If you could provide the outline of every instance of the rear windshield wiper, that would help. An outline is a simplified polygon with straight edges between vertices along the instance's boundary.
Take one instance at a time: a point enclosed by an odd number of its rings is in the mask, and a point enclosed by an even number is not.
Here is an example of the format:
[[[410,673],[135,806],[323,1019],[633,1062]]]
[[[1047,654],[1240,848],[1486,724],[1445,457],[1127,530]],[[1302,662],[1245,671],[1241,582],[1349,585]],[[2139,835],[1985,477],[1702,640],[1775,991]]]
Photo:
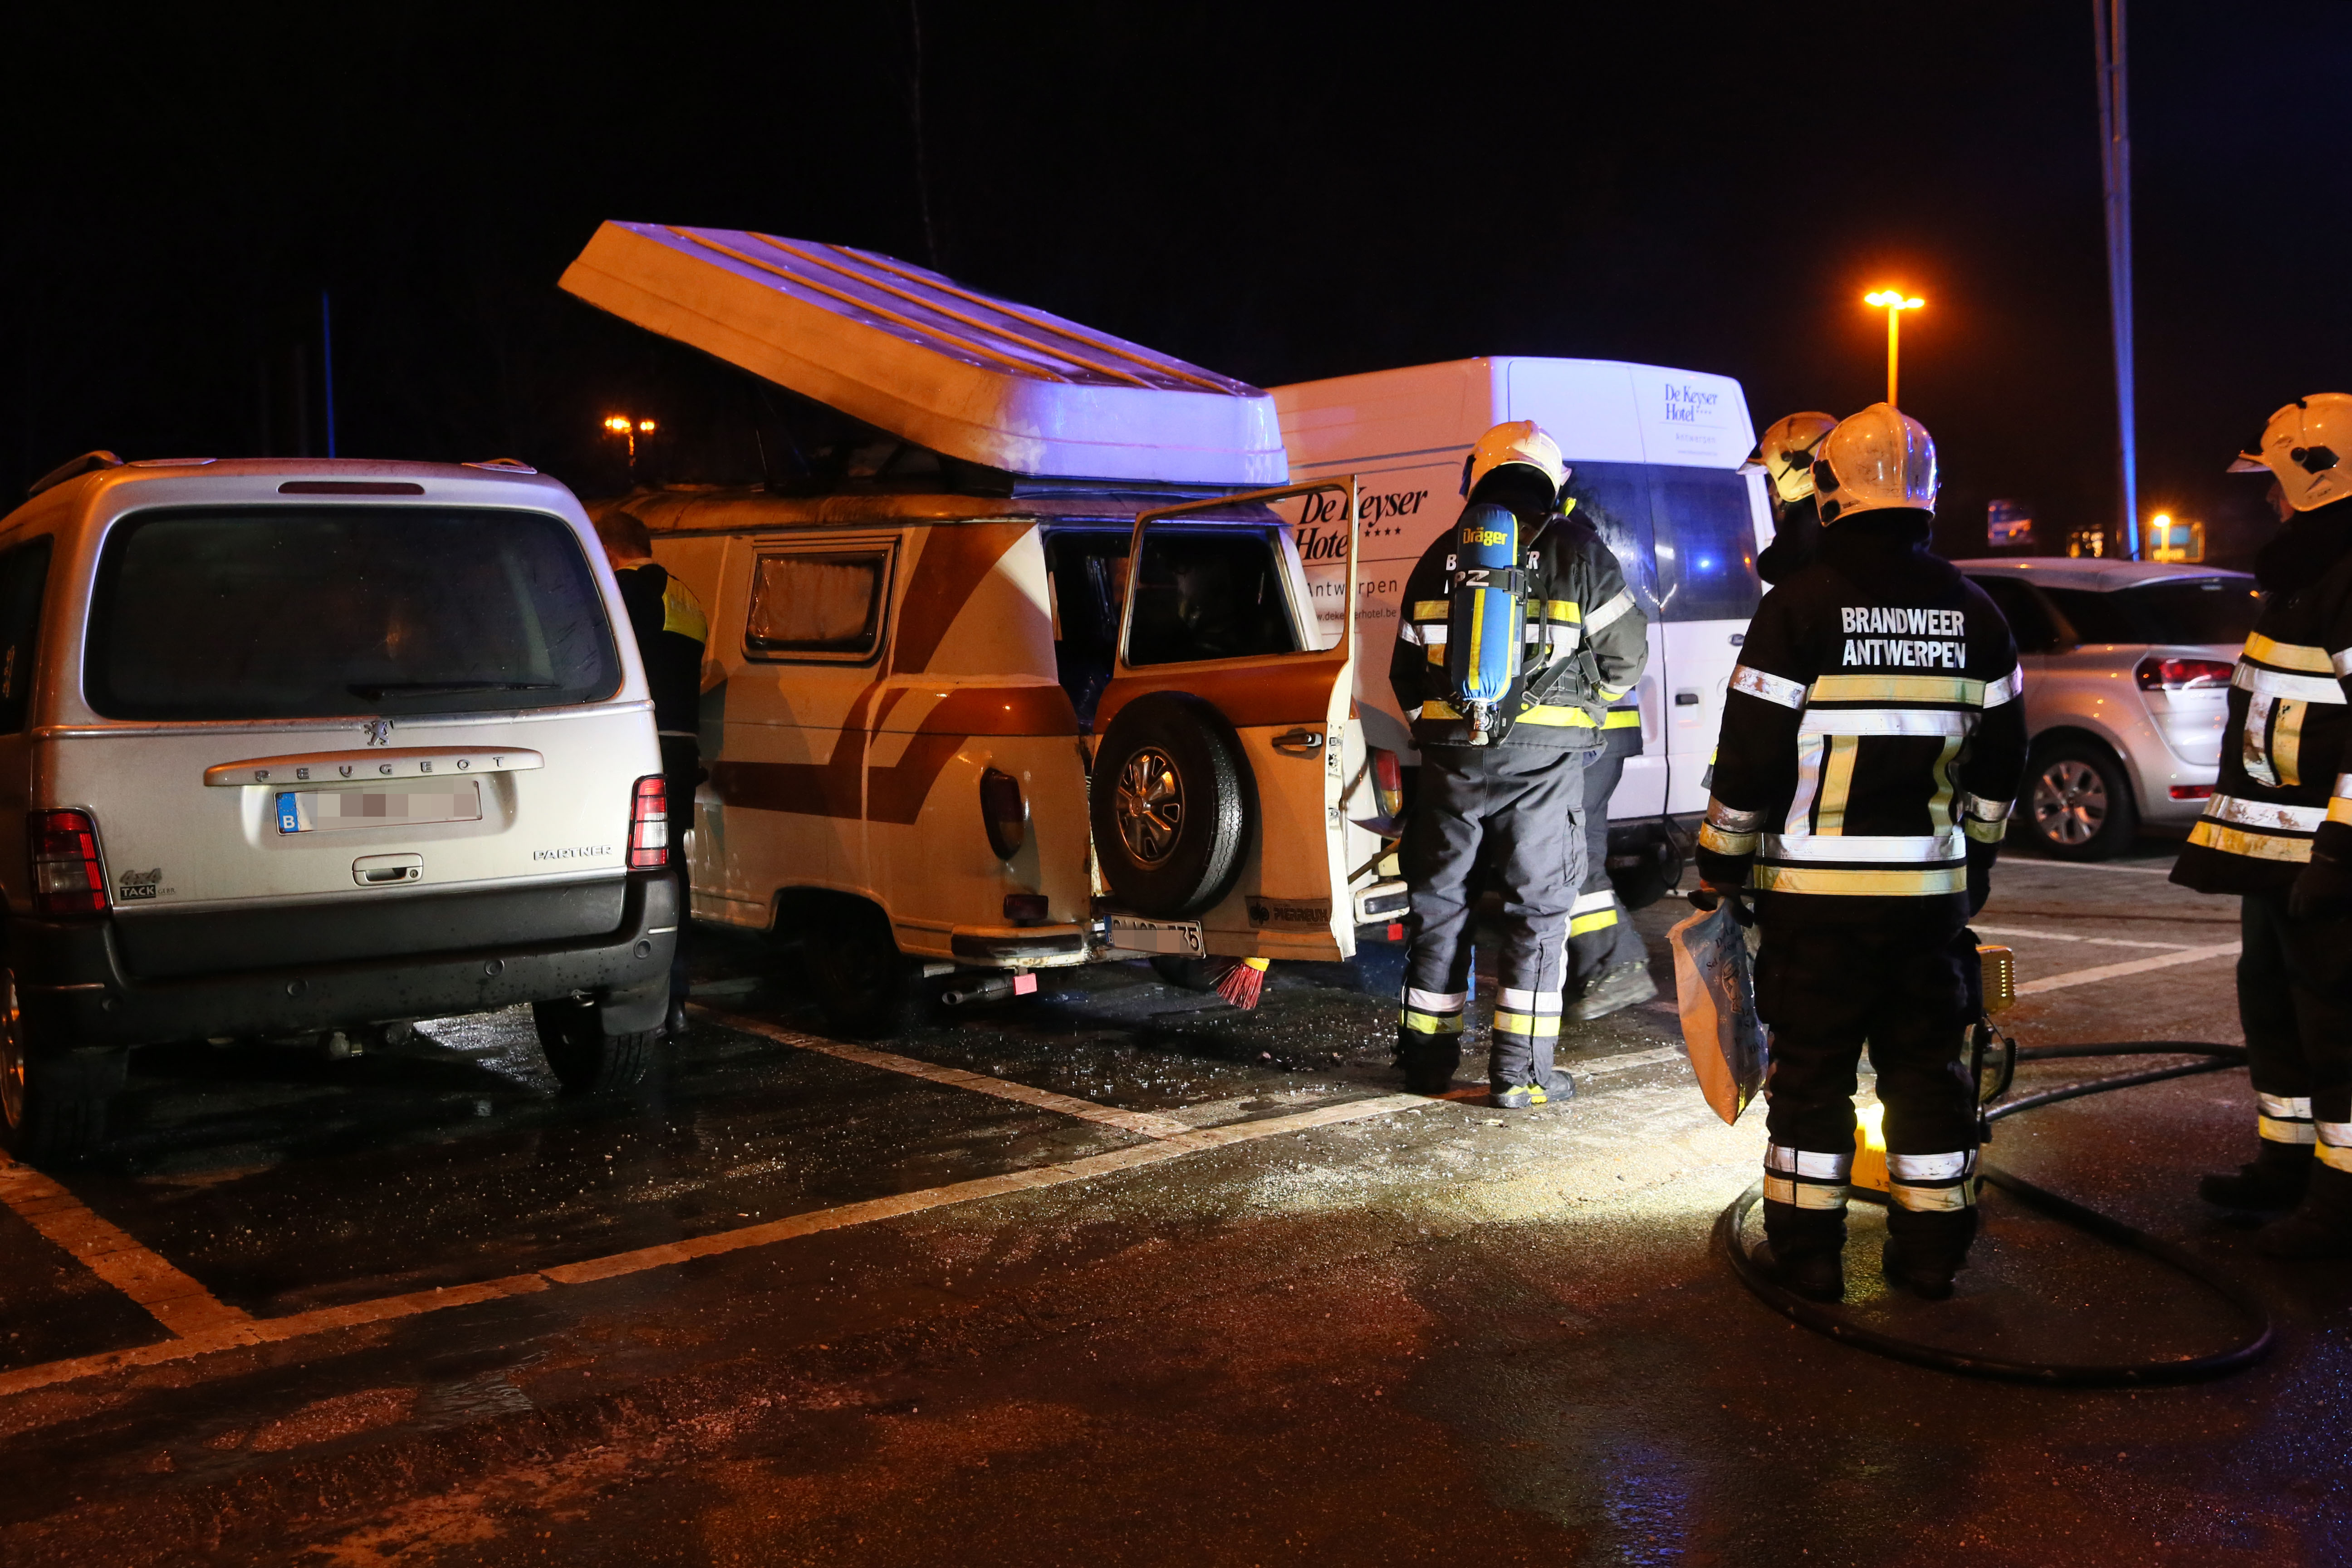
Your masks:
[[[558,689],[557,683],[488,681],[419,682],[350,684],[345,689],[356,696],[377,700],[388,696],[425,696],[456,694],[481,691],[526,691]]]

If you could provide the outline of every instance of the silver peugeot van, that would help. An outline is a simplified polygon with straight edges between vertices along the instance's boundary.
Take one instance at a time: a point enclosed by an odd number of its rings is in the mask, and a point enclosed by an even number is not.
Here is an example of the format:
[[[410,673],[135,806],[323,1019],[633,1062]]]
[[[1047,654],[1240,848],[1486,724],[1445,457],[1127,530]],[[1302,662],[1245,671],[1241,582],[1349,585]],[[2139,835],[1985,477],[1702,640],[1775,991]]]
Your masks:
[[[521,465],[205,459],[130,462],[94,452],[50,473],[0,526],[0,884],[7,912],[0,965],[0,1109],[8,1151],[30,1160],[68,1158],[97,1142],[131,1047],[191,1038],[304,1039],[530,1001],[554,1074],[573,1090],[617,1088],[642,1079],[659,1032],[678,919],[656,743],[642,672],[610,571],[574,497]]]

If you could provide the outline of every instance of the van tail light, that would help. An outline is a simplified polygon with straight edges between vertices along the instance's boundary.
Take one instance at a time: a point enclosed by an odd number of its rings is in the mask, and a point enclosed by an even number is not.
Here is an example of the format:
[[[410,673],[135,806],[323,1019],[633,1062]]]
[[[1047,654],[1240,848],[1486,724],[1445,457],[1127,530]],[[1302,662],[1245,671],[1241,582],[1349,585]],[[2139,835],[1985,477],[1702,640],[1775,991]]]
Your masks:
[[[2141,660],[2134,671],[2137,683],[2142,690],[2205,690],[2229,685],[2234,669],[2232,663],[2203,658],[2150,656]]]
[[[655,774],[639,778],[635,788],[628,842],[628,868],[633,869],[658,869],[667,865],[669,838],[664,775]]]
[[[983,822],[992,848],[1001,860],[1012,860],[1024,845],[1028,810],[1018,779],[992,766],[982,773],[979,786]]]
[[[1375,747],[1371,752],[1371,771],[1379,813],[1381,817],[1393,822],[1401,816],[1403,801],[1403,790],[1401,765],[1395,752]]]
[[[89,815],[76,809],[29,813],[28,832],[35,912],[41,917],[105,913],[110,905],[94,829]]]
[[[2214,786],[2208,784],[2195,784],[2182,785],[2177,784],[2168,787],[2169,798],[2181,801],[2210,799],[2214,792]]]

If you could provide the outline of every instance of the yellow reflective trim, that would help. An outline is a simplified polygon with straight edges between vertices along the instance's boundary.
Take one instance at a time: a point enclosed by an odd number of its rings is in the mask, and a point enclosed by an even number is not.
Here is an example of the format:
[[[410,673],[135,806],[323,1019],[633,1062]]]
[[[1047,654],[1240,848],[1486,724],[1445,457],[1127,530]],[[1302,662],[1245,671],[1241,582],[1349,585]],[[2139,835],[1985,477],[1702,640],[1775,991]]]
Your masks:
[[[1820,895],[1919,897],[1966,892],[1967,867],[1962,866],[1921,869],[1857,869],[1758,864],[1751,870],[1748,885],[1759,890]]]
[[[2006,831],[2006,823],[1987,822],[1971,816],[1962,826],[1962,831],[1969,838],[1983,843],[1997,844],[2002,841]]]
[[[1475,673],[1480,667],[1484,628],[1483,602],[1486,591],[1483,589],[1473,589],[1470,605],[1469,647],[1467,668]]]
[[[2279,1120],[2265,1116],[2258,1116],[2258,1134],[2261,1139],[2279,1142],[2301,1144],[2311,1144],[2316,1142],[2315,1129],[2312,1122]]]
[[[2244,647],[2244,656],[2259,662],[2287,669],[2301,670],[2331,677],[2336,673],[2328,653],[2321,647],[2279,643],[2260,633],[2249,635]]]
[[[1843,816],[1849,798],[1859,738],[1854,736],[1831,736],[1829,740],[1819,797],[1820,806],[1815,832],[1826,837],[1843,835]]]
[[[2310,705],[2295,700],[2282,700],[2278,704],[2272,749],[2272,761],[2281,786],[2299,785],[2299,748],[2301,731]]]
[[[1871,674],[1823,675],[1811,682],[1808,701],[1866,700],[1958,702],[1982,707],[1987,682],[1957,677]]]
[[[1518,716],[1518,722],[1556,727],[1597,728],[1591,715],[1581,708],[1539,705],[1529,709]]]
[[[1494,1016],[1494,1027],[1496,1032],[1512,1034],[1539,1038],[1556,1037],[1559,1034],[1560,1014],[1525,1014],[1497,1010]]]
[[[1768,1173],[1764,1179],[1764,1196],[1769,1200],[1805,1209],[1843,1210],[1848,1205],[1847,1187],[1842,1184],[1834,1185],[1811,1182],[1796,1182],[1788,1177]]]
[[[2308,863],[2313,841],[2301,837],[2288,837],[2250,831],[2203,818],[2195,825],[2188,837],[2190,844],[2252,858],[2294,863]],[[2330,802],[2329,819],[2352,821],[2352,816],[2338,818],[2335,816],[2339,802]]]
[[[697,643],[708,643],[708,620],[703,607],[693,593],[674,574],[670,574],[664,594],[664,631],[679,634]]]
[[[2326,821],[2352,825],[2352,800],[2341,795],[2331,797],[2326,815]]]
[[[1637,710],[1612,710],[1605,716],[1603,729],[1638,728],[1642,720]]]
[[[1412,605],[1410,619],[1418,622],[1446,620],[1450,603],[1446,600],[1442,599],[1432,601],[1418,601]]]
[[[1572,917],[1569,929],[1570,937],[1580,936],[1615,925],[1618,918],[1614,908]]]
[[[1754,854],[1761,836],[1756,832],[1738,833],[1725,831],[1710,822],[1702,825],[1697,839],[1699,847],[1716,853],[1734,856]]]
[[[1955,824],[1950,808],[1955,788],[1949,773],[1949,764],[1955,757],[1963,739],[1959,736],[1948,736],[1933,769],[1933,777],[1937,788],[1930,803],[1931,823],[1937,831],[1948,829]]]
[[[1463,1014],[1431,1014],[1409,1008],[1400,1010],[1400,1023],[1404,1028],[1416,1032],[1433,1035],[1461,1034],[1464,1027]]]
[[[1559,600],[1550,600],[1544,603],[1543,609],[1545,618],[1556,622],[1580,624],[1581,618],[1580,605],[1576,601]]]
[[[2321,1140],[2317,1144],[2315,1153],[2320,1162],[2338,1171],[2352,1173],[2352,1148],[2330,1143]]]
[[[1947,1212],[1973,1207],[1975,1178],[1969,1177],[1952,1186],[1922,1187],[1898,1183],[1890,1183],[1889,1193],[1894,1203],[1913,1212]]]

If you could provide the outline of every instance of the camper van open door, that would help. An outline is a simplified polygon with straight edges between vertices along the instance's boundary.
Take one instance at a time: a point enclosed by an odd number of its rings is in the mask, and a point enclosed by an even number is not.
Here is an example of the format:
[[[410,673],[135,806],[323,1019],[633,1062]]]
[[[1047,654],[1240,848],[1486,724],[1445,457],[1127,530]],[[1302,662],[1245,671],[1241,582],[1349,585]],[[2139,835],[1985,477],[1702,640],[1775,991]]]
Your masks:
[[[1196,924],[1202,948],[1212,955],[1336,960],[1355,951],[1343,799],[1362,753],[1352,732],[1353,614],[1322,631],[1293,539],[1275,503],[1309,495],[1336,501],[1344,513],[1352,568],[1358,500],[1352,476],[1143,512],[1134,528],[1118,659],[1099,706],[1090,799],[1096,849],[1119,926],[1139,922]]]

